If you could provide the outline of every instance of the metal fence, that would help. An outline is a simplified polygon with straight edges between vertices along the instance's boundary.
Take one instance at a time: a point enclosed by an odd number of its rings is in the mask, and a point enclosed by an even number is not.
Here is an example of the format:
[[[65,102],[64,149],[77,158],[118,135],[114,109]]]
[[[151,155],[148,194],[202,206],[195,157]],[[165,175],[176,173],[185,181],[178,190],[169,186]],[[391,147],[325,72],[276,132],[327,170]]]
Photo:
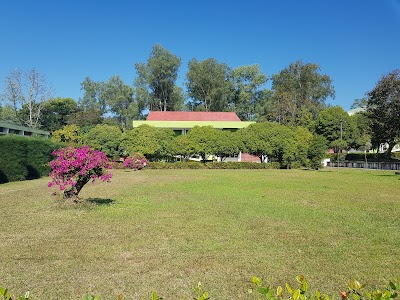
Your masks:
[[[339,163],[339,167],[352,168],[361,168],[370,169],[391,170],[400,170],[400,162],[374,162],[354,161],[332,161],[327,163],[327,166],[334,167],[338,167]]]

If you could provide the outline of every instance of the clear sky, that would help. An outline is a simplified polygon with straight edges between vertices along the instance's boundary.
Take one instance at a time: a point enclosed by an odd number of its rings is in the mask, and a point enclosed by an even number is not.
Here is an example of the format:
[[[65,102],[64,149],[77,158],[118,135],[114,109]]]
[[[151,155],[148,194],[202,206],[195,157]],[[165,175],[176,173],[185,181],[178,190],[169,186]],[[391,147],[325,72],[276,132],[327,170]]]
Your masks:
[[[258,63],[264,73],[271,76],[297,60],[320,64],[321,72],[331,76],[336,92],[336,98],[328,103],[341,106],[348,110],[354,99],[361,98],[374,87],[379,78],[388,72],[400,67],[400,0],[303,0],[189,1],[142,1],[116,0],[112,1],[92,0],[71,1],[17,0],[10,1],[2,0],[0,4],[0,81],[14,68],[26,69],[35,68],[46,75],[54,90],[54,96],[71,97],[77,100],[83,96],[79,86],[86,76],[96,81],[105,81],[114,75],[120,75],[126,83],[132,84],[135,76],[134,63],[146,61],[154,44],[160,44],[182,59],[178,84],[182,86],[187,70],[187,63],[192,57],[201,60],[212,57],[233,67]]]

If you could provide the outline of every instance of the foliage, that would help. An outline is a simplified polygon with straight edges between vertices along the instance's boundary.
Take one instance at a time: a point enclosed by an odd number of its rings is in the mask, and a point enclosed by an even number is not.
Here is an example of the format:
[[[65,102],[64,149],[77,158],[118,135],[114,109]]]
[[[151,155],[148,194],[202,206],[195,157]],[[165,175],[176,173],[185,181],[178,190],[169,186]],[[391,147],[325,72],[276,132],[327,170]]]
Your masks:
[[[147,158],[151,160],[158,160],[166,157],[171,156],[173,144],[172,143],[174,137],[174,133],[172,129],[166,128],[157,128],[152,126],[146,125],[141,125],[131,130],[125,131],[122,136],[121,146],[126,153],[130,153],[134,152],[143,154]]]
[[[80,130],[79,126],[78,126],[74,124],[70,124],[72,125],[67,125],[65,126],[61,129],[57,130],[52,133],[51,140],[56,143],[63,143],[69,145],[78,146],[83,145],[83,135]]]
[[[124,160],[123,165],[126,168],[133,169],[134,171],[143,169],[149,163],[148,161],[142,154],[138,153],[132,153],[131,155]]]
[[[83,132],[87,132],[92,128],[99,124],[101,124],[104,120],[100,111],[93,108],[84,109],[80,107],[78,112],[72,115],[68,118],[70,124],[74,124],[81,128],[82,133]]]
[[[140,89],[141,93],[140,95],[146,98],[146,101],[150,110],[161,110],[159,111],[175,110],[183,104],[183,97],[180,90],[176,89],[175,82],[178,76],[177,72],[181,64],[181,59],[162,47],[161,45],[155,45],[146,63],[138,63],[134,65],[138,76],[135,82],[136,89]]]
[[[46,139],[40,138],[31,138],[9,135],[0,138],[0,183],[30,179],[35,179],[47,175],[50,169],[47,164],[52,158],[51,154],[53,150],[59,146]]]
[[[211,126],[194,126],[187,134],[187,138],[195,147],[196,154],[200,156],[203,162],[206,161],[208,156],[216,154],[216,149],[218,137],[218,130]]]
[[[328,141],[330,147],[334,148],[336,154],[340,150],[348,149],[356,145],[356,140],[357,132],[356,127],[351,118],[344,109],[338,106],[334,106],[326,109],[320,112],[315,122],[315,132],[320,135],[324,136]]]
[[[325,101],[330,97],[334,97],[335,93],[330,76],[319,73],[320,69],[317,64],[305,63],[300,61],[296,61],[278,73],[272,76],[272,88],[273,94],[271,106],[271,119],[285,125],[303,126],[307,125],[305,120],[315,117],[321,109],[325,108]]]
[[[283,167],[290,167],[291,162],[295,159],[294,154],[295,156],[296,147],[294,143],[294,134],[291,129],[278,123],[266,122],[259,123],[254,123],[240,131],[241,139],[243,143],[243,151],[255,155],[259,157],[261,162],[263,162],[267,156],[270,161],[271,159],[280,162]]]
[[[304,166],[307,167],[310,165],[310,161],[308,156],[309,152],[312,147],[316,147],[312,144],[313,135],[307,128],[301,127],[296,127],[294,130],[294,148],[295,146],[294,155],[294,161],[296,161],[300,166]]]
[[[189,161],[185,162],[177,162],[173,163],[163,162],[151,162],[149,165],[149,169],[280,169],[280,164],[276,162],[264,163],[242,162],[212,162],[202,163],[194,161]]]
[[[368,93],[368,97],[366,110],[371,123],[372,139],[374,148],[378,147],[380,143],[388,143],[389,146],[386,153],[388,158],[390,158],[392,149],[400,139],[400,68],[389,73],[381,78],[376,85],[373,90]]]
[[[216,133],[216,139],[215,141],[213,154],[219,157],[222,161],[227,157],[233,156],[238,154],[240,151],[240,145],[239,134],[236,132],[232,132],[228,130],[217,130]]]
[[[364,112],[358,112],[351,116],[350,117],[355,127],[354,142],[354,148],[363,151],[367,151],[371,149],[372,147],[371,140],[371,136],[370,123],[367,114]]]
[[[120,145],[121,141],[122,133],[119,127],[115,126],[111,126],[106,124],[99,124],[84,135],[85,144],[90,145],[91,147],[104,153],[109,157],[114,159],[118,158],[122,155],[122,151]]]
[[[307,158],[308,158],[310,163],[310,167],[314,169],[319,169],[321,166],[321,162],[324,157],[325,157],[327,149],[327,140],[322,136],[315,134],[311,139],[307,154]]]
[[[29,300],[29,298],[30,294],[28,290],[28,292],[26,292],[24,296],[13,296],[9,291],[7,288],[4,288],[0,286],[0,294],[1,298],[0,299],[9,300]]]
[[[258,63],[253,65],[245,66],[241,66],[233,70],[231,74],[234,86],[234,92],[232,102],[230,105],[241,120],[254,120],[256,115],[256,108],[258,104],[262,99],[265,94],[261,88],[267,81],[267,76],[261,72]]]
[[[124,83],[119,76],[112,76],[107,83],[102,84],[101,95],[102,100],[106,103],[108,110],[116,116],[118,120],[120,125],[124,128],[131,128],[131,122],[133,118],[137,115],[136,107],[134,103],[133,94],[134,92],[132,87]]]
[[[66,148],[62,148],[53,151],[52,155],[56,157],[56,158],[48,164],[52,169],[50,176],[52,181],[48,183],[48,186],[58,185],[60,189],[64,191],[64,198],[77,198],[79,193],[83,186],[91,180],[94,182],[98,177],[103,181],[109,181],[113,175],[106,170],[112,168],[112,167],[106,155],[99,151],[91,149],[89,146],[83,146],[80,148],[75,148],[71,146]]]
[[[19,124],[20,122],[20,121],[17,114],[15,110],[10,104],[7,104],[2,107],[0,107],[0,121],[2,121],[15,124]]]
[[[254,295],[254,298],[260,300],[264,299],[271,300],[305,300],[309,299],[316,300],[331,300],[335,299],[335,295],[330,296],[317,290],[313,294],[310,290],[308,281],[305,279],[304,275],[296,276],[297,287],[293,287],[288,283],[285,284],[285,289],[281,286],[274,287],[265,283],[266,282],[254,275],[252,279],[252,286],[247,289],[247,293]],[[343,291],[339,289],[338,293],[341,299],[366,300],[390,300],[399,299],[400,283],[396,281],[389,281],[388,285],[382,289],[372,290],[366,290],[366,285],[356,280],[350,280],[347,289]],[[194,300],[207,300],[211,299],[208,291],[207,291],[200,282],[192,289],[195,294]],[[20,300],[29,300],[29,291],[24,296],[12,297],[8,289],[0,287],[0,295],[6,300],[11,300],[15,299]],[[100,300],[102,296],[98,295],[94,296],[88,294],[82,299],[87,300]],[[150,300],[162,300],[163,298],[159,297],[155,291],[153,291],[150,296]],[[118,294],[118,300],[122,300],[122,294]]]
[[[131,120],[137,116],[137,107],[134,102],[134,91],[132,87],[124,83],[122,79],[119,76],[115,75],[106,82],[95,82],[87,76],[81,84],[82,88],[84,91],[84,96],[80,102],[84,112],[87,111],[97,112],[101,117],[106,113],[110,113],[115,116],[119,125],[124,128],[129,128],[130,126]]]
[[[187,135],[179,135],[174,138],[171,145],[172,154],[181,157],[184,161],[188,160],[190,156],[196,154],[197,149],[196,145],[192,139],[189,139]]]
[[[186,85],[188,94],[191,98],[189,106],[190,105],[193,110],[218,111],[225,111],[228,107],[228,102],[233,90],[233,84],[231,80],[231,70],[225,63],[219,63],[214,57],[200,62],[194,58],[189,61],[188,67],[188,71],[186,75]]]
[[[52,132],[60,129],[66,125],[68,125],[70,116],[71,116],[78,112],[78,106],[74,99],[70,98],[66,98],[56,97],[58,98],[51,99],[43,103],[43,115],[41,123],[42,125],[42,129]]]
[[[365,161],[366,158],[369,162],[385,162],[389,161],[398,162],[400,159],[400,153],[398,152],[393,153],[391,158],[389,160],[387,157],[385,153],[366,153],[362,152],[362,153],[357,152],[353,153],[347,153],[345,157],[345,160],[350,161]]]
[[[103,86],[104,82],[99,82],[93,81],[90,77],[86,77],[81,84],[81,88],[84,92],[83,98],[78,101],[83,111],[90,110],[99,112],[101,116],[107,111],[107,105],[105,101],[101,96]]]

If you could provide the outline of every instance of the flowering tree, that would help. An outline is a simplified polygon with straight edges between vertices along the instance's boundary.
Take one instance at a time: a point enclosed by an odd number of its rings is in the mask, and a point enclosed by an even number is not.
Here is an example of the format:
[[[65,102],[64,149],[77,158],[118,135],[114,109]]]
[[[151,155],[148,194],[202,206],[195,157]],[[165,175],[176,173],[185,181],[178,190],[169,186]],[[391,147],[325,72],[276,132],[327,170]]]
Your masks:
[[[112,167],[106,155],[99,151],[91,149],[89,146],[85,146],[78,148],[70,146],[66,148],[62,148],[53,151],[52,155],[56,157],[54,160],[49,163],[52,170],[50,174],[52,181],[48,183],[48,186],[58,185],[60,189],[64,191],[64,198],[78,198],[79,193],[85,184],[91,180],[94,182],[95,178],[99,178],[103,181],[109,181],[112,176],[112,174],[106,171]]]
[[[132,153],[131,155],[124,160],[123,164],[125,168],[129,168],[135,170],[133,171],[139,170],[143,168],[148,164],[148,160],[142,155],[139,153]]]

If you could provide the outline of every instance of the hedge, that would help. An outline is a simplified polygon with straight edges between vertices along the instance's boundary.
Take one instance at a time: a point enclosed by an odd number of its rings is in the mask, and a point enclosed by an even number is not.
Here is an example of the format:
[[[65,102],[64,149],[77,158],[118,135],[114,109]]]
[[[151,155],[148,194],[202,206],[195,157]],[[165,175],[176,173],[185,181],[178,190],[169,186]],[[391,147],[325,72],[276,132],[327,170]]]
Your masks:
[[[186,162],[177,162],[173,163],[163,162],[150,162],[147,168],[154,169],[280,169],[280,164],[276,162],[266,163],[241,162],[214,162],[204,163],[192,161]]]
[[[0,183],[4,183],[13,181],[17,181],[40,178],[40,177],[49,175],[50,169],[46,164],[53,158],[51,154],[53,150],[60,147],[59,145],[54,143],[49,140],[42,138],[38,138],[7,135],[7,136],[0,137]]]
[[[400,160],[400,152],[393,152],[392,155],[391,159],[387,159],[386,157],[386,153],[367,153],[366,156],[368,161],[375,162],[396,161]],[[352,161],[365,161],[365,153],[347,153],[345,157],[345,160]]]

